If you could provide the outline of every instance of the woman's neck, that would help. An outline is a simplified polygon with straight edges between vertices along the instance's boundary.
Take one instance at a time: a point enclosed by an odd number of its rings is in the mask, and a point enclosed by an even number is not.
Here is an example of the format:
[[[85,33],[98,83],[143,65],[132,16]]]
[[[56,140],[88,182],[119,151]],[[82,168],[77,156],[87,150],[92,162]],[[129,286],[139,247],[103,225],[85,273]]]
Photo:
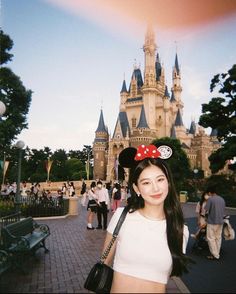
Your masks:
[[[139,210],[140,213],[145,217],[151,220],[161,220],[165,219],[165,215],[163,205],[157,206],[150,206],[145,204],[145,207],[140,209]]]

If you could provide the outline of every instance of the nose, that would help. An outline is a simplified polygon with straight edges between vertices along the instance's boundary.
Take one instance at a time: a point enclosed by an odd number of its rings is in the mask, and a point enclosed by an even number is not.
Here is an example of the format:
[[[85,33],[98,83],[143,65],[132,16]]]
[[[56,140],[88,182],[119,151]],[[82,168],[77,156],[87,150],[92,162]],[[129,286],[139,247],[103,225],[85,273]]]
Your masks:
[[[153,181],[152,185],[153,189],[153,191],[156,191],[154,192],[159,191],[159,186],[157,181]]]

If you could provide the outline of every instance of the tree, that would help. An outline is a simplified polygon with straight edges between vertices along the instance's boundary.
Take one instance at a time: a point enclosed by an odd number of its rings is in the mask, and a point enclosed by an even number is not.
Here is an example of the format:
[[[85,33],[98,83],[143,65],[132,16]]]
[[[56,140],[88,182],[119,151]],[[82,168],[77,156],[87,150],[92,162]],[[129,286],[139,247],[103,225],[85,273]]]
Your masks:
[[[213,129],[217,130],[217,135],[218,139],[222,144],[220,148],[212,154],[209,158],[211,171],[215,173],[224,167],[227,161],[232,159],[236,154],[236,86],[236,64],[226,73],[218,74],[211,80],[210,91],[212,92],[217,87],[219,87],[219,93],[224,95],[224,97],[216,97],[212,98],[208,104],[202,104],[202,114],[199,121],[199,124],[206,128],[210,127]]]
[[[61,181],[70,179],[68,177],[68,171],[66,167],[67,156],[66,151],[62,149],[57,149],[53,154],[51,158],[52,161],[53,159],[53,163],[51,171],[51,179],[54,179],[58,181],[61,180]]]
[[[173,154],[171,158],[167,160],[168,164],[169,165],[172,172],[176,188],[177,191],[184,190],[187,188],[187,180],[190,176],[191,173],[189,161],[186,154],[182,148],[181,145],[180,141],[178,139],[174,139],[167,137],[155,140],[151,143],[158,147],[161,145],[167,145],[171,147],[173,151]]]
[[[2,30],[0,30],[0,44],[1,42],[0,51],[0,65],[1,63],[0,74],[0,99],[6,106],[6,111],[4,115],[4,119],[0,122],[0,150],[7,150],[11,144],[17,137],[23,129],[27,128],[27,116],[31,102],[32,91],[26,89],[18,76],[13,73],[11,69],[7,67],[3,67],[2,65],[6,63],[12,59],[13,55],[9,53],[13,46],[13,42],[8,35],[4,34]]]
[[[84,176],[84,178],[86,177],[86,173],[84,164],[78,159],[73,158],[68,160],[67,159],[65,166],[68,171],[68,178],[71,180],[81,180]]]

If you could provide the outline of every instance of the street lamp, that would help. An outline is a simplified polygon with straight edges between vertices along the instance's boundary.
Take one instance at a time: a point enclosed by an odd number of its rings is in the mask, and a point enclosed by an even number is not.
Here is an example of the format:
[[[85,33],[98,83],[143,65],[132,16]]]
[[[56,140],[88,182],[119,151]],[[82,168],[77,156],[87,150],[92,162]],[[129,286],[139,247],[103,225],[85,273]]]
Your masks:
[[[0,102],[0,117],[5,113],[6,109],[6,108],[5,104],[1,101]]]
[[[5,112],[6,111],[6,107],[4,103],[1,101],[0,102],[0,124],[2,120],[1,118]]]
[[[196,167],[193,171],[194,172],[195,186],[195,195],[197,199],[197,184],[196,186],[197,182],[196,184],[197,179],[197,175],[199,171]]]
[[[89,152],[89,148],[87,148],[87,157],[86,166],[87,180],[89,180],[90,166],[90,159]]]
[[[20,189],[21,173],[21,168],[22,152],[23,147],[24,149],[25,143],[22,141],[18,141],[15,145],[15,147],[19,150],[18,165],[17,183],[16,198],[15,197],[16,210],[18,213],[20,210],[20,201],[21,203],[20,194]]]
[[[2,120],[1,118],[5,112],[6,111],[6,107],[4,103],[1,101],[0,102],[0,124]],[[5,167],[5,152],[4,152],[3,167],[3,173],[2,188],[4,184],[4,179],[5,173],[4,175],[5,169],[4,171]]]

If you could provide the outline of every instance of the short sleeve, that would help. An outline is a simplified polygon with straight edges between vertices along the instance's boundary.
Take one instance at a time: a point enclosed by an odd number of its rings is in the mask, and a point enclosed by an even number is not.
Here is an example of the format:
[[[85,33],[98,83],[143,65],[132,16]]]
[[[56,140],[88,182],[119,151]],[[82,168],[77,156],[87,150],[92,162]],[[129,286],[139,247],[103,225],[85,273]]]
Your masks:
[[[119,209],[118,207],[110,220],[109,225],[108,223],[107,231],[111,234],[113,234],[113,232],[119,219],[124,208],[123,207],[119,207]]]
[[[183,239],[183,246],[182,250],[184,254],[186,254],[186,250],[189,237],[189,231],[187,226],[185,225],[184,224]]]

